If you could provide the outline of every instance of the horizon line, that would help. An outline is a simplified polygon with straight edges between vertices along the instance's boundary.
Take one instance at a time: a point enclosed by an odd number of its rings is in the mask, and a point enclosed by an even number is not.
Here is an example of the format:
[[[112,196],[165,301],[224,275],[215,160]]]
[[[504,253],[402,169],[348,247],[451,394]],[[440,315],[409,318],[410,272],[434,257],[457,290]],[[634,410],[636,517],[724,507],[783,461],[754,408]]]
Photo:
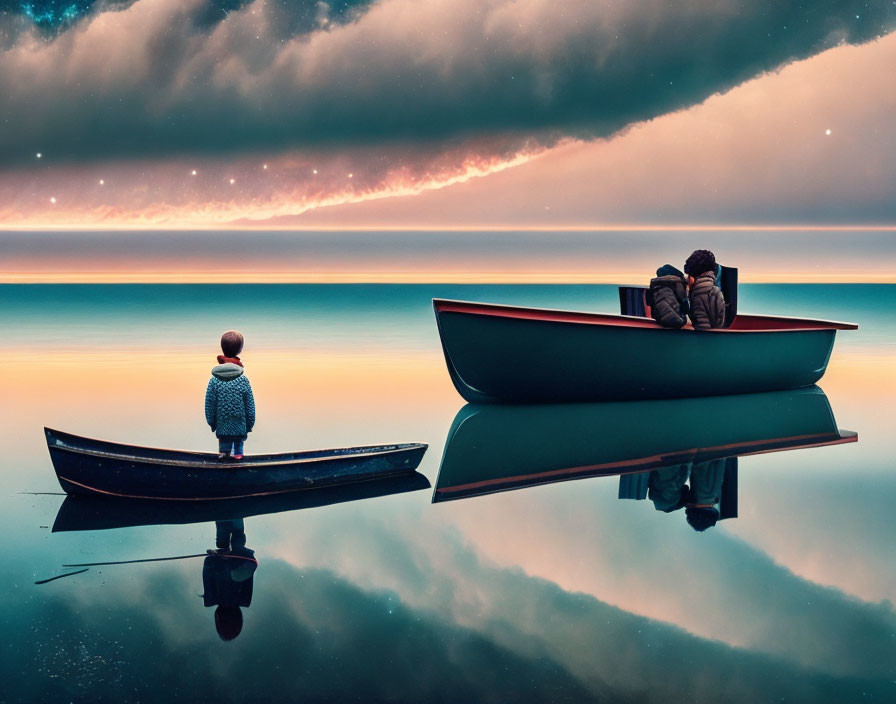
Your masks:
[[[70,225],[66,226],[34,225],[12,226],[0,225],[0,233],[9,232],[156,231],[285,231],[308,232],[318,231],[381,232],[409,231],[440,232],[486,231],[491,232],[609,232],[620,231],[643,232],[655,231],[738,232],[814,231],[833,232],[896,232],[896,224],[755,224],[622,224],[574,224],[540,225],[383,225],[294,225],[232,224],[191,226],[163,225]]]
[[[293,273],[195,272],[188,273],[150,272],[120,273],[110,272],[68,273],[56,272],[31,272],[27,273],[0,273],[0,285],[57,284],[347,284],[371,284],[482,285],[493,284],[644,285],[644,272],[620,272],[608,274],[585,274],[554,272],[542,274],[522,273],[469,274],[462,272],[435,272],[431,274],[388,272],[381,273],[363,272],[330,273],[298,272]],[[871,274],[863,276],[852,274],[820,274],[816,272],[782,274],[763,273],[741,277],[742,284],[871,284],[896,285],[896,275]]]

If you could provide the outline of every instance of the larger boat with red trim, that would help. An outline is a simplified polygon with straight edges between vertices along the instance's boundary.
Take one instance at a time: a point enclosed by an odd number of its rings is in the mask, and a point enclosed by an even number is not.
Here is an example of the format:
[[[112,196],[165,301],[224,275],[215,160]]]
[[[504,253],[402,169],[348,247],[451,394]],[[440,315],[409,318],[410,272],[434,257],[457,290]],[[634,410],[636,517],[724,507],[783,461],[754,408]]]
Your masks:
[[[791,389],[813,385],[825,374],[837,331],[858,329],[856,324],[806,319],[737,314],[730,327],[701,331],[663,328],[650,318],[529,308],[482,303],[434,299],[433,304],[450,377],[461,396],[471,402],[538,403],[652,399],[720,395]]]

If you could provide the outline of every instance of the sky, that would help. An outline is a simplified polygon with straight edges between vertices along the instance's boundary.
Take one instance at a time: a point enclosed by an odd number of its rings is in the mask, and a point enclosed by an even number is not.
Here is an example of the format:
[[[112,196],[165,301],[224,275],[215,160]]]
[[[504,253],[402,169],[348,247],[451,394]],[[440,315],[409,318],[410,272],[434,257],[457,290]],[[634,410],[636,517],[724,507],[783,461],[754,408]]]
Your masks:
[[[602,1],[570,0],[294,0],[0,0],[0,229],[296,227],[492,228],[621,226],[896,225],[896,75],[886,69],[896,61],[896,4],[889,0],[788,2],[765,0]]]

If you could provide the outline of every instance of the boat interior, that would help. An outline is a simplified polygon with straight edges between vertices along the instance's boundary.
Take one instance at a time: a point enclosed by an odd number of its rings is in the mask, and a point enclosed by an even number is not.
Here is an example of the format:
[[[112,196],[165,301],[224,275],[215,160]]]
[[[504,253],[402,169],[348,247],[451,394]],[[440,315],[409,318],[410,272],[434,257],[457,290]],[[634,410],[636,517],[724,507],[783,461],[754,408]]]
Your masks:
[[[219,453],[142,447],[92,439],[44,428],[50,448],[78,453],[155,460],[174,460],[218,462]],[[248,455],[241,461],[241,466],[265,464],[273,464],[298,460],[305,460],[388,453],[423,447],[417,443],[398,444],[315,450],[270,454]]]

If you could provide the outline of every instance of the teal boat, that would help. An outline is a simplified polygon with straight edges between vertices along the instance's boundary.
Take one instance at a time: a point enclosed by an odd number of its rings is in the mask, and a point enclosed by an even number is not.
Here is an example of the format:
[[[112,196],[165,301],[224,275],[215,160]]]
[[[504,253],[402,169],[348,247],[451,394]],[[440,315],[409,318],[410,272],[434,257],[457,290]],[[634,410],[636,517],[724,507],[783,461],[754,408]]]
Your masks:
[[[857,330],[856,324],[816,320],[737,314],[730,327],[701,331],[663,328],[647,317],[572,312],[436,299],[433,303],[443,350],[452,381],[464,400],[477,403],[552,403],[675,398],[750,393],[812,386],[824,375],[838,330]]]
[[[437,502],[586,477],[642,473],[668,466],[755,454],[857,442],[858,436],[853,432],[839,430],[825,394],[817,387],[791,391],[673,400],[606,403],[502,406],[469,404],[459,411],[449,432],[432,500]]]

